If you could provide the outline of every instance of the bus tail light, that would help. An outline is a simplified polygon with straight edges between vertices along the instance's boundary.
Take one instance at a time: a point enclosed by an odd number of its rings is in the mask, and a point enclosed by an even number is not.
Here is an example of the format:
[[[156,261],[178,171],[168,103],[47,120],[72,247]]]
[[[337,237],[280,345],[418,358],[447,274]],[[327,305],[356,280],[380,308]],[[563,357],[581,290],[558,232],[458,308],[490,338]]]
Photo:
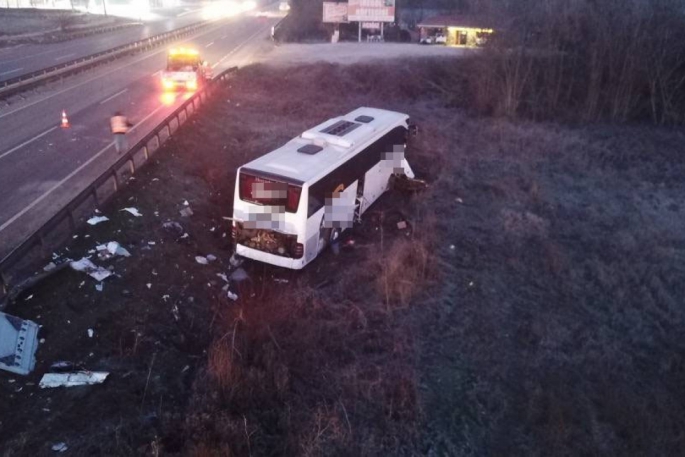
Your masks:
[[[296,243],[294,248],[293,257],[296,259],[300,259],[303,257],[304,253],[304,245],[301,243]]]

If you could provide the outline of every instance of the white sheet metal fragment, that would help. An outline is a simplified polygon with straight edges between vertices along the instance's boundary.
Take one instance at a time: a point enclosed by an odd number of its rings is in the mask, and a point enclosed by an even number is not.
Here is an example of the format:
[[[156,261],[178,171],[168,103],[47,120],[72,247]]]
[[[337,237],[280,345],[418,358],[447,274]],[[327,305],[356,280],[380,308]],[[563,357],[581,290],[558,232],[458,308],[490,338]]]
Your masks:
[[[109,219],[105,216],[95,216],[91,218],[86,222],[90,225],[96,225],[102,222],[109,221]]]
[[[100,372],[78,371],[80,372],[64,373],[46,373],[41,380],[39,384],[40,388],[68,387],[88,385],[99,384],[105,381],[109,374],[108,372]]]
[[[70,262],[70,265],[74,270],[83,272],[89,275],[95,279],[101,281],[108,277],[112,275],[112,272],[102,267],[97,266],[90,261],[88,258],[83,258],[77,261]]]
[[[0,369],[22,375],[27,375],[32,371],[35,365],[35,353],[38,346],[38,342],[37,338],[39,327],[35,322],[23,319],[0,312]]]
[[[137,208],[133,207],[126,207],[128,208],[124,208],[121,210],[119,211],[125,211],[130,213],[131,214],[136,217],[142,217],[142,213],[139,212]]]

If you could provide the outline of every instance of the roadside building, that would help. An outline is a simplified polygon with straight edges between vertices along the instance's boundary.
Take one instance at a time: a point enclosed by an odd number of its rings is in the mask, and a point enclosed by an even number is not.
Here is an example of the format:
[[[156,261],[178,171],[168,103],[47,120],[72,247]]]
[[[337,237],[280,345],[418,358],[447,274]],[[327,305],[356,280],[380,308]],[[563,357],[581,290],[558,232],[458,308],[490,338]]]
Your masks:
[[[475,18],[464,16],[434,16],[422,20],[417,26],[420,31],[420,40],[422,43],[435,44],[445,44],[449,46],[472,47],[483,45],[494,31],[489,24]]]

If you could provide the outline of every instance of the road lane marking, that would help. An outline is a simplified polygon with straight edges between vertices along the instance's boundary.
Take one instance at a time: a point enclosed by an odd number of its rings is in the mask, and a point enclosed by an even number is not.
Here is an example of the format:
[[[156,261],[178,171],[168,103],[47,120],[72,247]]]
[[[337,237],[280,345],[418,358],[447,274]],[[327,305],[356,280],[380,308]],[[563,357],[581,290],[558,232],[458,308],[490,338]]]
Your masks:
[[[32,142],[44,136],[59,127],[55,126],[41,133],[13,148],[1,154],[0,155],[0,159],[10,154]]]
[[[75,55],[75,53],[71,53],[69,54],[57,57],[53,60],[61,60],[65,58],[70,57]]]
[[[175,16],[178,17],[182,17],[186,15],[194,13],[198,11],[200,11],[200,9],[195,9],[197,10],[186,11]]]
[[[109,97],[103,100],[99,103],[101,105],[128,91],[128,88],[126,88]]]
[[[9,74],[17,72],[23,70],[23,66],[22,68],[18,68],[13,70],[7,71],[0,73],[0,76]]]
[[[204,47],[208,48],[214,44],[214,41],[211,42]]]
[[[19,212],[16,214],[2,225],[0,227],[0,233],[8,227],[15,221],[21,217],[33,208],[53,192],[98,158],[114,145],[114,142],[110,142],[109,144],[94,155],[75,170],[57,183]],[[154,110],[134,126],[130,129],[132,131],[165,106],[161,105]]]
[[[237,46],[227,54],[214,64],[212,66],[213,69],[217,67],[220,64],[227,58],[235,52],[237,51],[259,34],[264,33],[264,30],[258,30],[257,32],[249,37]]]

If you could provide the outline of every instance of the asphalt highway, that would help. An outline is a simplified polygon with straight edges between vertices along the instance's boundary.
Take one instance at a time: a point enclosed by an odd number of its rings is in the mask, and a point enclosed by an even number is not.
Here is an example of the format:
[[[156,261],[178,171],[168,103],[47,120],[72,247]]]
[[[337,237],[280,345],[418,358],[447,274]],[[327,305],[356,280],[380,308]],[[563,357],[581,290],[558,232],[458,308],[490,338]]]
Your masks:
[[[128,145],[133,145],[184,101],[190,95],[183,93],[163,93],[158,72],[165,67],[167,46],[152,51],[127,58],[51,85],[41,92],[13,105],[0,108],[0,259],[27,236],[38,228],[78,193],[117,160],[109,128],[109,119],[117,109],[126,114],[135,126],[128,136]],[[214,68],[215,74],[231,66],[247,64],[253,55],[270,47],[269,30],[280,18],[259,18],[252,15],[242,15],[218,22],[177,44],[194,45]],[[60,113],[66,111],[70,124],[69,128],[60,128]]]
[[[160,9],[155,11],[151,20],[116,31],[84,37],[66,42],[49,44],[26,44],[0,49],[0,82],[9,79],[38,70],[92,54],[179,28],[194,23],[202,21],[202,10],[197,6],[184,8]]]

